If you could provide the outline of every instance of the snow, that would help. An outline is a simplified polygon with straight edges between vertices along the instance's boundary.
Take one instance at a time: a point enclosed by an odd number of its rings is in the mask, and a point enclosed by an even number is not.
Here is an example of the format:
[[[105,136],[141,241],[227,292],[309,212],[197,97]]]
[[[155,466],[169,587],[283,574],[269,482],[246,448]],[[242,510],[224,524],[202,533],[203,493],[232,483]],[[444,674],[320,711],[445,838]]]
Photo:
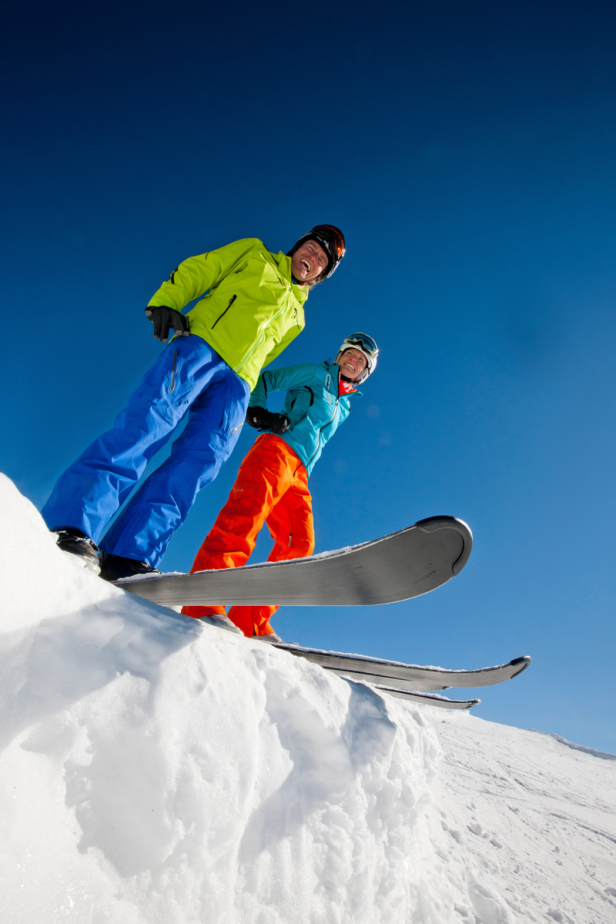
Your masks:
[[[2,751],[0,758],[0,913],[3,924],[196,924],[204,921],[225,924],[511,924],[530,921],[588,924],[612,924],[616,918],[616,761],[546,734],[516,729],[380,695],[366,684],[346,681],[292,655],[191,620],[105,584],[56,547],[37,512],[8,479],[0,475],[0,510]]]
[[[445,858],[451,883],[467,883],[469,899],[459,906],[485,923],[552,919],[558,922],[614,922],[616,918],[616,817],[616,768],[613,761],[572,749],[556,737],[490,723],[475,717],[470,721],[444,720],[437,729],[445,761],[433,788],[432,831],[436,833],[440,814],[442,833],[432,844]]]

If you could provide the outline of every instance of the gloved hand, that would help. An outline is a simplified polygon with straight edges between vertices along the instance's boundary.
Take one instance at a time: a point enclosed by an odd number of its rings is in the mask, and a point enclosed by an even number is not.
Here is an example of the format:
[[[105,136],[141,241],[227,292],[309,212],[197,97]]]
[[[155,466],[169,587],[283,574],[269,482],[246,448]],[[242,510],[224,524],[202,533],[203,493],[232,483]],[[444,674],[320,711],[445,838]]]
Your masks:
[[[257,406],[247,408],[246,422],[252,427],[258,430],[262,431],[266,430],[277,435],[283,435],[290,427],[290,422],[288,417],[283,414],[271,412],[264,408]]]
[[[188,336],[190,332],[187,318],[178,311],[174,309],[164,306],[156,307],[152,306],[145,309],[146,315],[154,324],[154,338],[159,339],[163,344],[168,341],[169,331],[172,327],[179,336]]]

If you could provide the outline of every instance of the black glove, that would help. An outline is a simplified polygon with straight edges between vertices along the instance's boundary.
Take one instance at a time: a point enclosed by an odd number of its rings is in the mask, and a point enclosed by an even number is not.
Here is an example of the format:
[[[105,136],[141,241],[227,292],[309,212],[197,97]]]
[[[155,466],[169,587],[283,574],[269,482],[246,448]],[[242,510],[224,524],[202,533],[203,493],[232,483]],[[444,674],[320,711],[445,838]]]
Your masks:
[[[288,417],[280,413],[273,413],[262,407],[254,406],[247,409],[246,422],[252,427],[261,431],[267,430],[277,435],[283,435],[290,427],[290,422]]]
[[[154,323],[154,339],[160,339],[162,343],[168,342],[169,331],[172,327],[179,336],[188,336],[190,333],[188,323],[188,319],[177,310],[164,306],[158,307],[146,307],[146,316]]]

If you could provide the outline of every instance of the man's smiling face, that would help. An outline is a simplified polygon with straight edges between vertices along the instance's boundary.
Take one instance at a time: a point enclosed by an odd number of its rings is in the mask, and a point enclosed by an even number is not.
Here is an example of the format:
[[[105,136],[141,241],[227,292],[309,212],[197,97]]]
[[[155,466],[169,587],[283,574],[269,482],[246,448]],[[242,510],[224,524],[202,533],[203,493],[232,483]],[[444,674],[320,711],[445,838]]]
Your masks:
[[[306,283],[314,281],[327,267],[329,262],[327,254],[320,244],[313,240],[308,240],[301,245],[295,252],[292,257],[292,269],[293,275],[298,281]]]

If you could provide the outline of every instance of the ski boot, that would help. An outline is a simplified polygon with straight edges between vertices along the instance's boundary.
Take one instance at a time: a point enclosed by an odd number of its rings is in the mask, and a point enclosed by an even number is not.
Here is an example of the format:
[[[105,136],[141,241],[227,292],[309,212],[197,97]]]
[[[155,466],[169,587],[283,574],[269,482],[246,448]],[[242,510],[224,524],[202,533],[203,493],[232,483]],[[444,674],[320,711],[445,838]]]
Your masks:
[[[81,531],[75,528],[65,528],[52,531],[58,534],[57,545],[60,549],[77,557],[81,560],[85,568],[98,575],[100,571],[100,564],[99,557],[100,551],[97,545]]]
[[[219,615],[211,614],[195,618],[199,621],[199,622],[214,626],[231,632],[243,636],[243,632],[236,626],[228,616],[224,615]]]
[[[272,632],[265,635],[261,635],[253,634],[253,640],[258,640],[270,644],[282,643],[282,639],[279,635],[274,632]]]
[[[162,572],[145,562],[102,552],[102,557],[100,571],[100,577],[109,582],[114,582],[124,578],[131,577],[136,575],[155,574],[159,574]]]

